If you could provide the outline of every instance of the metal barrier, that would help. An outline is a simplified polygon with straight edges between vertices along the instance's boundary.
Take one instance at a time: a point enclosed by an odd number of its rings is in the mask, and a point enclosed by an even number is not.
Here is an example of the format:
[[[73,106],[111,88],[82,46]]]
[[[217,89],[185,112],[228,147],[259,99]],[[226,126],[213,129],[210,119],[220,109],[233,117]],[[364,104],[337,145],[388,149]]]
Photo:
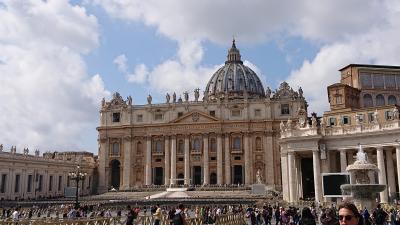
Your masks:
[[[0,220],[0,225],[124,225],[126,222],[126,218],[116,217],[112,217],[108,218],[104,217],[100,217],[98,218],[93,218],[71,219],[52,219],[48,218],[38,219],[23,219],[16,221],[11,220],[13,219]],[[219,225],[241,225],[245,224],[244,218],[242,214],[225,214],[217,216],[214,224]],[[150,216],[138,216],[134,221],[134,225],[154,225],[154,217]],[[187,225],[203,225],[203,220],[199,218],[186,218]],[[163,216],[160,222],[160,225],[170,225],[170,221],[167,216]]]

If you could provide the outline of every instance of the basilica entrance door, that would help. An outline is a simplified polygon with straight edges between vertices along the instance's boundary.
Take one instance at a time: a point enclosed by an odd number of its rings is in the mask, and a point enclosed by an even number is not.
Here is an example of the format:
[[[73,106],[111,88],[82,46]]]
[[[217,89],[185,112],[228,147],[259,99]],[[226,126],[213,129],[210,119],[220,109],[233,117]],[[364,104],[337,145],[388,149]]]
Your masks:
[[[313,198],[315,197],[314,190],[314,186],[313,167],[313,162],[312,158],[302,158],[301,161],[301,166],[302,182],[303,198]]]
[[[114,160],[110,162],[111,166],[111,186],[116,189],[118,189],[120,185],[120,162],[118,160]]]
[[[202,183],[202,173],[201,166],[194,166],[193,169],[193,185],[201,185]]]
[[[155,167],[154,170],[154,185],[163,185],[164,177],[163,172],[163,168],[161,167]]]
[[[243,184],[243,169],[241,165],[235,165],[233,168],[233,184]]]
[[[184,185],[184,176],[181,172],[180,175],[179,173],[177,177],[178,179],[177,184],[180,185]]]

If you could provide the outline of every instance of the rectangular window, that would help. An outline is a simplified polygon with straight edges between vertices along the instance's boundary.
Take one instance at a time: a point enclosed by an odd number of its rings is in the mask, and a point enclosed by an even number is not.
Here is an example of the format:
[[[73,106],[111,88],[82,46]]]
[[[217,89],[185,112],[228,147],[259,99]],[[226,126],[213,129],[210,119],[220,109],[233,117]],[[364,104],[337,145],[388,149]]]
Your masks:
[[[53,181],[53,177],[54,176],[50,175],[49,180],[49,191],[52,191]]]
[[[20,175],[18,174],[16,174],[15,179],[15,184],[14,191],[15,193],[19,193],[20,187]]]
[[[391,111],[385,111],[385,119],[388,120],[393,120],[393,112]]]
[[[216,157],[210,157],[212,158],[209,160],[214,161],[216,160]]]
[[[329,126],[335,126],[336,124],[336,118],[332,117],[330,118],[329,119]]]
[[[231,111],[231,115],[234,117],[239,117],[241,113],[241,111],[237,109],[235,109]]]
[[[259,109],[255,109],[254,112],[255,117],[261,117],[261,110]]]
[[[373,82],[374,88],[376,88],[383,89],[384,87],[384,76],[381,74],[374,74],[373,77]]]
[[[120,122],[120,113],[113,113],[112,116],[112,122]]]
[[[360,75],[360,79],[361,87],[364,88],[372,88],[372,83],[371,74],[367,73],[361,73]]]
[[[240,156],[236,156],[235,155],[234,160],[241,160],[241,157]]]
[[[343,116],[342,119],[342,123],[345,125],[349,125],[350,123],[350,117],[346,116]]]
[[[2,174],[1,179],[0,193],[5,193],[6,191],[7,175],[8,174]]]
[[[154,114],[154,119],[157,120],[162,120],[163,118],[163,114],[159,113],[155,113],[157,114]]]
[[[43,175],[39,175],[39,181],[38,188],[38,192],[42,192],[43,184]]]
[[[392,75],[385,75],[385,83],[386,89],[396,89],[396,84],[395,75],[391,74]]]
[[[213,110],[211,111],[209,111],[209,115],[215,117],[215,111]]]
[[[341,104],[342,102],[342,96],[341,95],[337,95],[335,96],[336,100],[336,104]]]
[[[289,115],[290,114],[289,105],[290,104],[282,104],[281,107],[281,115]]]
[[[144,115],[141,114],[137,115],[137,122],[143,122],[143,116]]]
[[[182,162],[184,160],[181,156],[179,159],[178,157],[178,161]]]
[[[59,176],[58,183],[58,191],[61,191],[62,183],[62,176]]]
[[[369,114],[368,112],[368,120],[369,122],[373,122],[374,120],[374,112],[370,112]]]
[[[32,192],[32,185],[33,179],[33,175],[28,175],[27,190],[28,193]]]
[[[178,112],[178,116],[177,117],[179,118],[183,116],[183,112]]]

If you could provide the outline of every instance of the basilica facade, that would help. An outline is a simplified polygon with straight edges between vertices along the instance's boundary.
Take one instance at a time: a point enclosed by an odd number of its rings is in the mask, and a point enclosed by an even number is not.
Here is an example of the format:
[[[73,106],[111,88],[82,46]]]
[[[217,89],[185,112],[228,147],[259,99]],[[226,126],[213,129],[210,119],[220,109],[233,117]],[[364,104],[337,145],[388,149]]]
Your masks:
[[[125,99],[116,92],[110,101],[102,100],[100,115],[100,124],[98,128],[99,158],[98,162],[99,182],[99,191],[103,192],[113,188],[124,190],[132,190],[136,187],[154,185],[250,185],[256,182],[256,173],[261,174],[262,183],[281,191],[281,156],[278,141],[280,134],[280,122],[290,120],[297,121],[299,116],[306,115],[307,104],[303,96],[302,90],[295,91],[285,82],[281,83],[278,89],[272,91],[267,86],[266,90],[255,72],[243,64],[240,53],[233,42],[224,65],[213,74],[204,90],[204,94],[200,96],[200,89],[196,89],[193,93],[184,92],[183,97],[177,97],[176,93],[167,94],[164,103],[153,103],[151,95],[147,96],[147,105],[134,105],[130,95]]]
[[[323,188],[322,175],[329,173],[346,173],[346,167],[354,162],[357,151],[360,145],[367,154],[369,161],[377,165],[379,169],[376,181],[372,176],[370,180],[374,183],[387,185],[386,190],[380,193],[377,199],[384,203],[400,200],[398,196],[400,184],[400,132],[399,109],[398,103],[400,99],[400,67],[392,66],[350,64],[340,70],[340,83],[333,84],[328,87],[328,100],[330,104],[330,111],[325,112],[319,120],[314,114],[309,123],[302,117],[296,125],[289,121],[281,124],[281,138],[279,142],[281,146],[281,166],[283,193],[284,201],[295,202],[305,198],[311,198],[318,202],[331,201],[326,195]]]

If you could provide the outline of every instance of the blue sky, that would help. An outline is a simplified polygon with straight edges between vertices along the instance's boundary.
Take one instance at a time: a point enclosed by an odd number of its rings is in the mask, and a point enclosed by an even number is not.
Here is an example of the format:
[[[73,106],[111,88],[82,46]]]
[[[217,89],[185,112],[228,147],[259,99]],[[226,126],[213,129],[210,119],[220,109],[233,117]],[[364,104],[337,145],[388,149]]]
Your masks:
[[[46,1],[24,0],[0,0],[0,99],[2,103],[0,114],[7,116],[0,117],[0,141],[7,150],[16,144],[18,152],[27,146],[32,151],[37,148],[43,151],[60,151],[83,150],[97,153],[97,131],[100,100],[104,97],[109,100],[113,92],[118,91],[124,98],[131,95],[135,104],[145,104],[147,94],[152,94],[154,102],[162,102],[166,92],[177,92],[178,96],[185,91],[193,92],[195,88],[204,89],[206,83],[216,69],[223,64],[233,36],[246,64],[256,71],[265,84],[275,90],[282,81],[287,81],[295,89],[301,86],[309,104],[309,113],[314,111],[320,114],[329,109],[326,93],[326,86],[339,81],[339,68],[351,63],[370,63],[390,65],[400,65],[400,44],[398,40],[400,33],[400,2],[393,0],[333,0],[317,2],[310,0],[293,1],[287,0],[274,1],[256,0],[145,0],[50,0]]]

